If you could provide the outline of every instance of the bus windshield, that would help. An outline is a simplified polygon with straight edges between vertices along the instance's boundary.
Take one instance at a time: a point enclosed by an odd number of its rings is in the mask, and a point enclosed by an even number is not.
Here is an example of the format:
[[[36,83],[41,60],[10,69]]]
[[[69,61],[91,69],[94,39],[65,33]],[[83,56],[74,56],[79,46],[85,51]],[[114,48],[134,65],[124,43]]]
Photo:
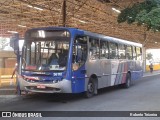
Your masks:
[[[64,32],[67,32],[65,31],[43,31],[45,32],[34,31],[34,34],[32,31],[26,38],[26,39],[23,50],[22,63],[22,68],[23,70],[32,71],[48,71],[52,70],[61,71],[66,70],[67,59],[69,50],[69,45],[70,41],[69,39],[69,35],[65,35],[64,37]],[[40,34],[38,35],[39,32]],[[57,32],[57,34],[55,33]],[[69,34],[68,32],[67,34]]]

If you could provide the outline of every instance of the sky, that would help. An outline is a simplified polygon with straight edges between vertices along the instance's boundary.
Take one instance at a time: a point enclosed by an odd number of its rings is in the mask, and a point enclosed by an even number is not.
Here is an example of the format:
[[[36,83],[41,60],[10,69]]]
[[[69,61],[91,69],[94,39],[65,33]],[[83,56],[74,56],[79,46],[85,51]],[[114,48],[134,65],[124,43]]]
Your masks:
[[[160,49],[148,49],[147,48],[146,53],[151,53],[153,55],[153,59],[156,64],[157,62],[160,63]],[[147,63],[148,64],[149,64],[148,60]]]
[[[153,59],[155,59],[159,58],[160,60],[160,49],[150,49],[146,50],[146,53],[151,53],[153,55]]]

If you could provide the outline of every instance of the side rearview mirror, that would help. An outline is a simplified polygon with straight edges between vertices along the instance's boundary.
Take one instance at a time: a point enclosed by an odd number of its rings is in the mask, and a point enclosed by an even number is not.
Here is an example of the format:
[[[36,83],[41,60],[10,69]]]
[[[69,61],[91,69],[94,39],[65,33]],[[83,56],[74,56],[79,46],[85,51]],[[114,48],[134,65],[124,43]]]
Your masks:
[[[17,55],[19,55],[19,35],[20,34],[17,33],[13,34],[13,35],[10,40],[10,46],[14,49],[14,53]]]

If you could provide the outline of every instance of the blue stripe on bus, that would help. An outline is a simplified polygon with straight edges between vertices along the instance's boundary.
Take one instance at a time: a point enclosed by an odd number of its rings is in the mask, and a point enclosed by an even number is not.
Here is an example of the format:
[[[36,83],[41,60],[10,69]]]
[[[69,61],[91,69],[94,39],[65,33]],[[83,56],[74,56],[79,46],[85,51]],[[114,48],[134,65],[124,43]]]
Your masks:
[[[72,81],[72,93],[78,93],[86,91],[85,90],[85,72],[83,75],[82,70],[85,70],[85,65],[84,65],[82,66],[77,70],[73,72]]]
[[[131,71],[131,80],[136,80],[140,79],[143,75],[143,71],[141,70],[139,71]]]

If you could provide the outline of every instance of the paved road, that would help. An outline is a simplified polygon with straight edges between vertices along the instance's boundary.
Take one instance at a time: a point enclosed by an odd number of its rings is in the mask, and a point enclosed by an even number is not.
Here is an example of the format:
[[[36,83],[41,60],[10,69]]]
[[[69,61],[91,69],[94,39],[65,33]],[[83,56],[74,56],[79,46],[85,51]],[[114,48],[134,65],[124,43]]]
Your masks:
[[[61,95],[41,94],[37,94],[20,97],[19,96],[15,97],[15,96],[11,99],[1,100],[0,103],[0,110],[3,111],[32,111],[30,110],[39,111],[160,111],[160,75],[154,75],[156,76],[151,76],[145,77],[140,80],[135,82],[129,89],[124,89],[117,87],[113,87],[100,90],[98,95],[94,97],[89,99],[85,99],[82,94],[76,95]],[[149,118],[144,118],[145,120],[149,120]],[[160,118],[153,118],[158,120]],[[56,118],[59,120],[62,118]],[[135,118],[129,118],[132,120]],[[126,118],[121,118],[122,120]],[[83,118],[79,118],[80,120]]]

